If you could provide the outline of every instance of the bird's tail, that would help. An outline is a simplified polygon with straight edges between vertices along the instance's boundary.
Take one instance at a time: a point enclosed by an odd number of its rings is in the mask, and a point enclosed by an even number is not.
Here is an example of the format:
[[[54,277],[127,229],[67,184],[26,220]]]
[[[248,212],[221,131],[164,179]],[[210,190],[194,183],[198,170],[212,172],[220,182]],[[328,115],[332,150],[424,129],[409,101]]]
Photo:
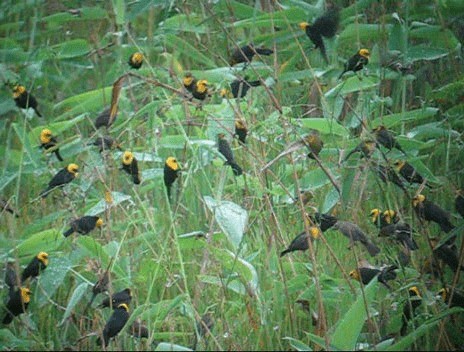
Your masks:
[[[72,227],[70,228],[62,234],[64,235],[62,236],[66,237],[70,236],[74,231]]]
[[[253,81],[246,81],[247,84],[252,87],[256,87],[261,85],[261,81],[257,80]]]
[[[64,160],[61,156],[58,149],[56,149],[54,153],[55,153],[56,156],[59,161],[63,161]]]
[[[40,197],[42,198],[46,198],[51,191],[53,189],[49,187],[48,186],[45,190],[40,193]]]
[[[270,49],[264,48],[255,48],[256,53],[260,54],[261,55],[268,55],[266,56],[273,54],[274,51]]]
[[[378,248],[375,244],[368,240],[362,242],[371,256],[376,256],[380,251],[379,246]]]
[[[289,249],[287,249],[285,250],[280,253],[280,257],[282,257],[288,253],[291,252]]]
[[[7,311],[5,316],[2,322],[5,325],[7,325],[11,323],[13,319],[14,316],[9,312]]]
[[[239,176],[242,175],[243,171],[242,169],[237,163],[233,162],[228,162],[228,163],[231,167],[235,176]]]
[[[34,110],[38,116],[38,117],[42,117],[42,115],[38,110],[37,108],[34,108]]]

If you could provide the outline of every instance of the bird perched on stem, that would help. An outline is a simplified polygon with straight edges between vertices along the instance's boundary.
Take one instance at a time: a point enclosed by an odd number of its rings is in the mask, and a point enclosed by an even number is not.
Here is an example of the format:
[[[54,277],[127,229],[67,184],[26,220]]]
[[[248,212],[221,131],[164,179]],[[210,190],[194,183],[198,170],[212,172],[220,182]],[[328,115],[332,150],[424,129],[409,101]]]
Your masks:
[[[371,157],[374,152],[376,148],[376,142],[371,140],[365,140],[360,143],[352,150],[348,153],[344,159],[344,162],[348,160],[349,157],[353,154],[357,152],[361,152],[361,158],[366,157],[364,158],[369,159]]]
[[[371,210],[370,214],[372,222],[375,225],[380,229],[388,225],[396,223],[399,221],[397,214],[394,210],[387,210],[383,212],[380,209],[376,208]]]
[[[443,300],[450,308],[455,307],[463,307],[464,309],[464,293],[459,291],[456,289],[450,290],[450,288],[443,288],[439,290],[438,294]]]
[[[438,224],[443,231],[447,233],[453,230],[455,226],[451,222],[450,218],[450,214],[434,203],[430,201],[423,195],[419,194],[412,199],[412,204],[415,211],[418,217],[424,220],[428,221],[432,221]]]
[[[244,144],[246,143],[246,139],[248,132],[246,125],[244,120],[240,119],[236,119],[235,122],[235,134],[238,138],[240,142]]]
[[[284,256],[286,254],[297,250],[302,251],[309,249],[309,242],[319,238],[321,234],[321,230],[316,226],[312,226],[308,228],[308,233],[304,231],[294,238],[288,247],[288,248],[281,252],[280,257]]]
[[[402,320],[402,325],[400,331],[400,335],[402,336],[406,335],[408,322],[414,317],[415,311],[421,304],[422,300],[419,289],[415,285],[414,287],[409,288],[408,292],[409,296],[405,303],[403,307]]]
[[[23,271],[21,277],[21,282],[24,283],[28,278],[32,278],[36,277],[44,270],[45,270],[48,265],[49,261],[49,257],[47,253],[45,252],[40,252],[31,260],[27,266]]]
[[[77,232],[82,235],[86,235],[97,227],[101,227],[103,224],[103,220],[97,216],[83,216],[83,217],[73,220],[70,225],[70,228],[62,234],[64,237],[68,237],[75,232]]]
[[[255,47],[253,43],[235,49],[232,54],[231,58],[229,62],[231,66],[241,63],[245,63],[245,67],[251,62],[253,58],[256,54],[268,56],[273,54],[273,50],[265,48],[259,48]]]
[[[310,215],[310,218],[313,223],[318,225],[322,232],[324,232],[333,227],[338,220],[337,218],[329,214],[316,212],[314,215]]]
[[[110,107],[101,112],[98,116],[95,122],[95,128],[98,129],[101,127],[105,127],[109,128],[114,122],[116,118],[116,113],[113,118],[110,121],[111,113],[111,107]]]
[[[40,134],[40,139],[41,145],[39,146],[47,151],[50,149],[54,149],[53,153],[54,152],[56,156],[59,161],[63,161],[63,159],[60,154],[59,152],[59,148],[57,146],[58,143],[56,138],[52,134],[51,130],[47,129],[43,129]]]
[[[116,140],[109,136],[105,136],[101,137],[97,137],[94,141],[93,143],[89,144],[90,145],[96,146],[99,148],[99,152],[101,153],[105,150],[111,150],[116,148],[117,149],[121,151],[121,146]]]
[[[230,83],[230,91],[226,89],[222,89],[220,93],[221,97],[232,98],[230,97],[237,98],[241,98],[245,97],[249,89],[261,85],[261,81],[257,80],[253,81],[248,81],[245,76],[245,78],[243,79],[237,79]]]
[[[17,316],[25,312],[27,308],[30,301],[30,297],[32,293],[28,288],[21,287],[9,294],[9,299],[6,304],[5,309],[6,307],[6,313],[3,319],[2,324],[6,325],[10,324],[15,316]]]
[[[333,227],[334,229],[338,230],[345,236],[350,240],[350,246],[354,246],[354,242],[360,242],[364,245],[371,256],[377,255],[381,251],[367,236],[359,227],[359,226],[351,222],[338,220]]]
[[[414,167],[407,162],[402,160],[399,160],[395,161],[394,166],[397,172],[405,179],[411,184],[411,183],[415,183],[420,184],[424,183],[424,178],[418,173]],[[426,183],[425,185],[430,188],[431,186]]]
[[[115,293],[110,297],[105,298],[98,307],[101,308],[112,307],[112,308],[116,307],[121,304],[130,304],[130,303],[132,299],[132,293],[130,288],[127,288]]]
[[[131,176],[132,176],[133,183],[137,185],[141,183],[141,180],[138,167],[138,162],[133,153],[129,151],[125,151],[122,158],[122,170],[123,170]]]
[[[103,341],[103,345],[106,349],[111,338],[115,337],[122,330],[129,319],[130,315],[129,312],[129,308],[127,304],[123,303],[118,305],[113,311],[113,312],[109,319],[106,323],[104,328],[102,332]],[[102,343],[100,336],[97,340],[97,345],[101,345]]]
[[[131,68],[138,69],[142,66],[144,58],[143,54],[139,52],[134,52],[130,57],[128,61],[128,65],[129,64]]]
[[[242,175],[243,171],[241,167],[235,162],[234,156],[231,148],[226,138],[224,133],[219,133],[218,136],[218,149],[220,153],[224,156],[226,160],[225,165],[230,165],[235,176],[239,176]]]
[[[351,71],[356,72],[361,70],[365,67],[364,66],[368,64],[370,56],[370,53],[368,49],[362,48],[364,49],[357,50],[359,51],[355,54],[345,63],[343,72],[342,72],[338,78],[339,80],[346,72]]]
[[[430,242],[432,249],[433,255],[437,260],[441,260],[446,264],[456,273],[459,269],[464,271],[464,266],[459,267],[459,254],[455,246],[447,243],[443,243],[439,245],[438,240],[434,238],[430,238]]]
[[[49,183],[47,188],[43,191],[42,191],[40,195],[42,198],[46,198],[51,191],[58,187],[61,187],[74,180],[78,175],[78,170],[79,168],[77,164],[71,163],[68,166],[62,169],[53,177]]]
[[[384,183],[391,182],[393,183],[402,189],[405,194],[408,194],[407,188],[402,180],[393,168],[389,165],[385,165],[385,166],[378,163],[374,163],[373,167],[379,177]]]
[[[391,150],[395,148],[402,152],[402,153],[406,155],[406,153],[402,148],[399,143],[394,136],[385,126],[381,125],[372,130],[372,134],[373,133],[378,144],[382,145],[383,146],[389,150]]]
[[[164,182],[167,192],[168,198],[170,198],[171,194],[171,189],[172,185],[178,177],[178,174],[180,170],[180,168],[176,158],[172,157],[168,157],[165,162],[164,169]]]
[[[328,10],[323,14],[315,20],[313,24],[309,24],[308,22],[301,22],[299,26],[306,34],[313,43],[315,49],[319,48],[324,59],[327,64],[328,60],[324,43],[323,37],[327,38],[331,38],[335,35],[338,28],[339,20],[339,13],[337,9],[333,8]]]
[[[195,86],[197,82],[197,79],[193,76],[191,72],[188,72],[184,75],[183,80],[183,85],[185,89],[191,93],[192,93]]]
[[[392,289],[387,282],[396,278],[396,273],[393,271],[399,268],[395,265],[389,265],[391,266],[386,266],[382,268],[364,267],[360,267],[354,270],[350,271],[349,276],[354,279],[366,285],[375,277],[377,277],[378,281],[383,284],[389,289]]]
[[[32,108],[39,117],[43,117],[37,109],[38,103],[34,96],[28,92],[24,86],[20,85],[15,85],[13,88],[13,97],[17,107],[24,109],[31,108]]]
[[[196,81],[196,82],[192,89],[192,93],[193,97],[197,99],[202,101],[205,100],[208,95],[208,81],[204,79]]]

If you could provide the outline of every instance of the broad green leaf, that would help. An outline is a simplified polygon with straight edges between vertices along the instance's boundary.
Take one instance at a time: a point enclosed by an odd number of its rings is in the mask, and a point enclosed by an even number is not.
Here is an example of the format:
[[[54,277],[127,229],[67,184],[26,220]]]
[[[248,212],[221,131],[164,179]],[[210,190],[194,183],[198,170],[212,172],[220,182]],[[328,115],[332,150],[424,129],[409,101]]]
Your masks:
[[[87,41],[83,39],[77,39],[66,42],[64,42],[58,45],[53,47],[56,53],[56,59],[66,59],[73,58],[86,55],[90,51],[90,47]]]
[[[20,257],[27,256],[34,256],[41,251],[45,251],[49,254],[61,246],[63,240],[63,236],[55,229],[49,229],[44,231],[33,234],[14,248],[9,251],[12,255],[16,254]]]
[[[327,92],[325,95],[326,98],[333,98],[339,95],[344,95],[355,92],[369,90],[375,88],[379,85],[380,81],[377,77],[363,77],[361,78],[357,75],[353,75],[355,76],[350,77]]]
[[[162,342],[158,344],[155,350],[156,351],[193,351],[193,350],[187,347],[171,343]]]
[[[325,199],[320,211],[322,212],[320,213],[326,213],[332,209],[337,203],[340,199],[340,195],[336,189],[335,187],[332,187],[329,192],[326,193]]]
[[[49,263],[46,269],[41,274],[39,278],[41,287],[42,287],[45,294],[40,294],[38,301],[38,306],[41,307],[49,303],[49,299],[52,298],[55,293],[62,285],[71,265],[71,261],[67,255],[63,256],[56,257],[53,253],[49,253]]]
[[[450,54],[446,49],[438,48],[434,48],[427,45],[418,45],[416,46],[409,47],[407,54],[407,60],[413,62],[423,60],[430,61],[440,59]]]
[[[312,349],[306,344],[299,340],[289,337],[285,337],[282,339],[287,340],[288,340],[292,348],[293,348],[297,351],[312,351]]]
[[[59,326],[63,325],[72,313],[75,307],[81,300],[87,290],[89,286],[89,284],[85,282],[83,282],[76,287],[70,299],[69,300],[64,314]]]
[[[319,131],[324,134],[334,134],[343,137],[349,137],[349,132],[334,119],[318,118],[307,118],[302,120],[302,127],[310,129],[315,129]]]
[[[365,24],[356,23],[356,24],[348,24],[340,34],[338,40],[339,43],[346,43],[367,42],[371,41],[376,42],[380,40],[385,35],[385,31],[389,31],[391,25]]]
[[[436,115],[439,109],[430,107],[426,107],[426,108],[407,111],[403,113],[399,113],[388,115],[374,119],[371,123],[371,127],[373,128],[377,127],[384,124],[387,128],[395,126],[400,123],[405,122],[412,121],[416,121],[432,117]]]
[[[116,23],[116,24],[120,26],[124,25],[125,21],[125,1],[121,0],[112,0],[113,10],[115,15]]]
[[[217,201],[213,198],[208,196],[204,196],[203,199],[208,208],[212,213],[216,221],[226,235],[233,246],[237,250],[242,240],[248,220],[248,215],[247,211],[235,203],[228,201]]]

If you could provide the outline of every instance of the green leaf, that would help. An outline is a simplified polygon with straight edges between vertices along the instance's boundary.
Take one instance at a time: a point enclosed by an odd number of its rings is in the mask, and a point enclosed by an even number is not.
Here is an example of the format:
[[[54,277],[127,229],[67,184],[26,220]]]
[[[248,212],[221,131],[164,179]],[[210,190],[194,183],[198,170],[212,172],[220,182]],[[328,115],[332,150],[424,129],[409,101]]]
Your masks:
[[[416,121],[432,117],[436,115],[439,109],[430,107],[424,107],[426,108],[408,111],[401,113],[392,114],[383,116],[384,117],[379,117],[371,121],[371,127],[374,128],[384,124],[387,128],[395,126],[403,122],[412,121]]]
[[[155,350],[156,351],[193,351],[192,349],[179,345],[171,343],[162,342],[158,344]]]
[[[215,68],[218,66],[210,58],[200,52],[197,48],[180,37],[175,35],[170,34],[166,36],[166,46],[175,51],[178,56],[182,54],[186,56],[196,63],[209,68]]]
[[[177,30],[185,32],[190,32],[202,34],[210,32],[208,28],[203,22],[205,21],[201,18],[193,14],[185,15],[187,14],[178,14],[180,15],[172,16],[159,25],[168,30]]]
[[[248,220],[248,212],[235,203],[228,201],[217,201],[213,198],[208,196],[204,196],[203,199],[208,208],[213,214],[216,221],[226,235],[233,246],[237,250],[242,240]]]
[[[331,210],[337,203],[340,199],[340,195],[337,190],[333,187],[332,187],[329,192],[327,192],[324,202],[321,208],[321,213],[325,213]]]
[[[413,62],[423,60],[430,61],[439,59],[444,57],[449,54],[448,50],[441,48],[434,48],[424,44],[425,45],[421,45],[413,46],[409,47],[407,54],[407,60]]]
[[[307,118],[302,120],[302,125],[304,128],[317,130],[324,134],[334,134],[343,137],[349,137],[349,131],[338,123],[335,119],[317,118]]]
[[[380,82],[379,78],[375,77],[364,77],[360,78],[356,73],[354,76],[350,77],[339,84],[324,94],[327,99],[334,98],[339,95],[346,95],[350,93],[361,91],[369,90],[377,87]]]
[[[121,0],[114,0],[112,1],[114,14],[115,14],[116,24],[120,26],[124,25],[125,21],[125,1]]]
[[[293,348],[297,351],[312,351],[312,349],[307,345],[301,341],[290,337],[285,337],[282,339],[287,340],[288,340],[292,348]]]
[[[53,47],[56,52],[56,59],[66,59],[73,58],[86,55],[90,51],[90,47],[87,41],[83,39],[74,39],[76,40],[67,41]]]
[[[72,96],[56,104],[54,107],[55,110],[65,110],[66,112],[61,115],[61,120],[69,116],[73,116],[78,114],[87,113],[91,111],[99,109],[102,110],[103,104],[106,102],[108,106],[111,98],[112,86],[108,86],[101,89],[98,89],[75,95]]]
[[[46,294],[40,294],[38,299],[38,303],[39,307],[49,304],[50,299],[61,286],[71,266],[71,262],[68,256],[64,256],[56,257],[52,252],[51,256],[49,252],[49,263],[46,269],[41,274],[39,278],[41,287]]]
[[[340,318],[331,336],[330,341],[332,345],[341,350],[355,350],[357,340],[367,318],[367,314],[366,307],[370,307],[374,299],[378,286],[378,280],[372,280],[368,285],[364,287],[364,295],[359,291],[356,299],[344,316]]]
[[[36,233],[31,235],[14,248],[9,251],[9,253],[16,253],[19,257],[28,256],[34,256],[41,251],[45,251],[49,254],[61,246],[63,240],[63,236],[55,229],[49,229],[44,231]]]
[[[71,314],[75,306],[79,303],[81,299],[84,295],[90,285],[88,283],[84,282],[77,286],[68,302],[65,312],[61,321],[59,325],[57,326],[59,326],[63,325]]]

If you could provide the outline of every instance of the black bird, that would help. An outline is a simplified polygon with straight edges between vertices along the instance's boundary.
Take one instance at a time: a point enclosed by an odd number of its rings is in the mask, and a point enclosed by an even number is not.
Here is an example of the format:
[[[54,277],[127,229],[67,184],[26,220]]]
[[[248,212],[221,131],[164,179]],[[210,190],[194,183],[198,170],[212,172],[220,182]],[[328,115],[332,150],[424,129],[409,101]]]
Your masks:
[[[224,133],[219,133],[218,136],[218,149],[220,153],[224,156],[226,160],[225,165],[230,165],[232,169],[235,176],[239,176],[242,175],[243,171],[241,167],[235,162],[233,153],[227,140]]]
[[[396,211],[392,210],[387,210],[383,212],[380,209],[376,208],[371,210],[370,214],[372,223],[378,227],[380,229],[388,225],[396,223],[399,221]]]
[[[413,237],[413,231],[409,224],[403,222],[399,222],[384,226],[379,232],[379,236],[384,237],[388,237],[393,239],[400,243],[410,250],[416,250],[419,248],[416,242]]]
[[[361,158],[366,157],[364,158],[369,159],[371,157],[375,150],[376,146],[376,142],[371,140],[365,140],[367,141],[363,141],[360,143],[352,150],[348,153],[344,160],[345,161],[353,154],[357,152],[361,152]]]
[[[391,166],[387,165],[385,166],[378,163],[377,163],[373,166],[376,172],[379,177],[384,183],[391,182],[398,186],[399,187],[407,194],[408,194],[407,188],[402,180],[396,172]]]
[[[21,278],[21,282],[25,282],[29,277],[33,278],[38,276],[39,275],[41,271],[45,270],[48,265],[49,259],[49,255],[45,252],[41,252],[33,258],[29,263],[22,273]]]
[[[128,63],[131,67],[135,69],[139,69],[142,66],[144,58],[143,54],[139,52],[134,52],[130,57],[128,61]]]
[[[381,251],[367,236],[359,227],[359,226],[351,222],[338,220],[333,227],[333,228],[338,230],[344,235],[349,238],[351,246],[358,241],[362,243],[366,248],[370,255],[373,256],[377,255]]]
[[[75,179],[78,175],[78,170],[79,168],[77,164],[71,163],[68,166],[62,169],[53,177],[49,183],[47,188],[43,191],[42,191],[40,195],[42,198],[46,198],[51,191],[58,187],[61,187]]]
[[[111,113],[111,109],[109,108],[107,108],[99,114],[95,122],[95,128],[98,129],[101,127],[105,127],[109,128],[114,122],[116,118],[117,115],[114,116],[112,120],[110,120]]]
[[[424,182],[424,178],[416,171],[414,167],[407,162],[405,161],[399,160],[394,163],[395,168],[399,174],[403,177],[410,183],[414,183],[421,184]],[[428,187],[430,187],[430,185],[426,184],[424,184]]]
[[[248,132],[246,125],[244,121],[240,119],[236,119],[235,122],[235,134],[238,138],[240,142],[244,144],[246,143],[246,139]]]
[[[192,89],[192,93],[193,97],[199,100],[205,100],[208,96],[208,84],[209,84],[207,80],[201,79],[203,80],[200,80],[196,81]]]
[[[442,261],[450,267],[454,271],[452,272],[457,272],[459,267],[459,254],[456,247],[452,245],[445,243],[438,245],[438,239],[430,239],[430,243],[432,247],[433,254],[435,258]],[[464,266],[460,266],[460,270],[464,270]]]
[[[93,143],[90,144],[96,146],[99,148],[99,152],[101,153],[105,150],[110,150],[115,148],[119,150],[122,150],[120,144],[117,143],[112,137],[108,136],[105,136],[101,137],[97,137]]]
[[[192,93],[197,81],[195,77],[189,72],[188,72],[184,75],[183,80],[183,85],[187,90],[188,91]]]
[[[82,315],[85,316],[85,314],[87,310],[92,304],[97,295],[104,292],[108,290],[109,280],[109,272],[107,269],[104,273],[96,282],[92,287],[92,296]]]
[[[233,66],[239,63],[245,63],[246,65],[252,61],[254,55],[256,54],[269,56],[269,55],[273,54],[273,50],[265,48],[258,48],[254,46],[251,42],[250,44],[235,49],[232,54],[229,64]]]
[[[361,49],[355,54],[345,63],[343,72],[342,72],[338,78],[339,80],[346,72],[351,71],[356,72],[362,70],[364,66],[368,64],[370,56],[370,53],[368,49]]]
[[[322,232],[324,232],[331,228],[338,220],[337,218],[329,214],[316,212],[314,215],[310,216],[311,221],[316,224],[318,225]]]
[[[360,267],[357,269],[350,271],[349,275],[354,279],[361,282],[366,286],[373,278],[377,276],[378,281],[383,284],[389,289],[392,289],[387,282],[396,278],[396,273],[393,271],[399,268],[395,265],[389,265],[391,266],[386,266],[382,268]]]
[[[374,135],[376,139],[377,143],[383,146],[389,150],[395,148],[402,152],[402,153],[406,155],[405,151],[402,148],[399,143],[394,136],[385,126],[381,125],[371,130]]]
[[[444,301],[445,303],[449,305],[450,308],[455,307],[464,307],[464,293],[454,289],[452,293],[452,298],[451,295],[451,290],[448,288],[441,288],[438,293]],[[451,302],[450,300],[451,297]]]
[[[408,292],[409,296],[405,303],[403,307],[402,320],[402,325],[400,331],[400,335],[402,336],[406,335],[408,322],[414,317],[415,311],[422,303],[422,298],[418,289],[415,285],[414,287],[409,288]]]
[[[444,232],[448,233],[453,230],[455,226],[451,222],[450,218],[450,214],[431,201],[427,200],[425,196],[420,194],[413,198],[412,203],[414,209],[419,218],[437,223]]]
[[[168,157],[165,162],[164,169],[164,183],[167,191],[168,197],[169,199],[171,195],[171,189],[172,185],[178,177],[178,174],[180,170],[179,165],[175,157]]]
[[[54,152],[56,156],[59,161],[63,161],[63,159],[60,154],[58,148],[56,147],[58,143],[56,138],[52,134],[51,130],[47,129],[43,129],[41,132],[40,136],[40,140],[41,144],[40,147],[48,151],[50,149],[55,148]]]
[[[8,302],[6,304],[6,309],[7,311],[2,322],[5,326],[11,323],[14,317],[19,315],[25,312],[27,308],[30,301],[31,291],[27,288],[20,287],[16,290],[10,293]]]
[[[334,36],[338,28],[339,20],[339,13],[337,9],[333,8],[327,11],[322,15],[316,19],[312,25],[306,22],[301,22],[299,26],[306,34],[309,38],[315,45],[315,49],[319,48],[324,59],[327,64],[328,60],[325,47],[323,40],[323,37],[330,38]]]
[[[17,107],[24,109],[31,108],[34,110],[39,117],[43,117],[37,109],[38,103],[34,96],[28,92],[27,91],[25,87],[21,85],[15,85],[13,88],[13,97]]]
[[[231,82],[230,86],[231,90],[223,89],[220,94],[222,97],[226,97],[241,98],[245,97],[249,89],[261,85],[261,81],[257,80],[253,81],[249,81],[245,78],[246,79],[238,79]]]
[[[134,184],[140,184],[141,180],[139,171],[138,166],[138,162],[134,155],[130,151],[126,151],[123,155],[122,162],[122,169],[127,173],[132,176],[132,181],[133,179]]]
[[[104,347],[107,347],[110,339],[114,337],[122,330],[129,319],[130,315],[128,305],[124,303],[120,304],[114,309],[112,314],[106,324],[102,332],[103,342]],[[97,340],[97,345],[101,345],[102,343],[100,336]]]
[[[86,235],[97,227],[101,227],[103,224],[103,220],[97,216],[83,216],[83,217],[76,219],[72,221],[68,230],[63,233],[64,237],[68,237],[75,232],[77,232],[82,235]]]
[[[113,309],[121,304],[130,304],[130,303],[132,299],[132,293],[130,288],[127,288],[115,293],[110,297],[105,298],[98,307],[101,308],[112,307]]]
[[[304,231],[295,237],[290,244],[287,249],[281,252],[280,257],[281,257],[288,253],[299,250],[299,251],[303,251],[309,249],[309,245],[308,241],[312,241],[315,239],[319,238],[321,234],[321,230],[315,226],[311,226],[308,231],[310,233],[308,234]]]

